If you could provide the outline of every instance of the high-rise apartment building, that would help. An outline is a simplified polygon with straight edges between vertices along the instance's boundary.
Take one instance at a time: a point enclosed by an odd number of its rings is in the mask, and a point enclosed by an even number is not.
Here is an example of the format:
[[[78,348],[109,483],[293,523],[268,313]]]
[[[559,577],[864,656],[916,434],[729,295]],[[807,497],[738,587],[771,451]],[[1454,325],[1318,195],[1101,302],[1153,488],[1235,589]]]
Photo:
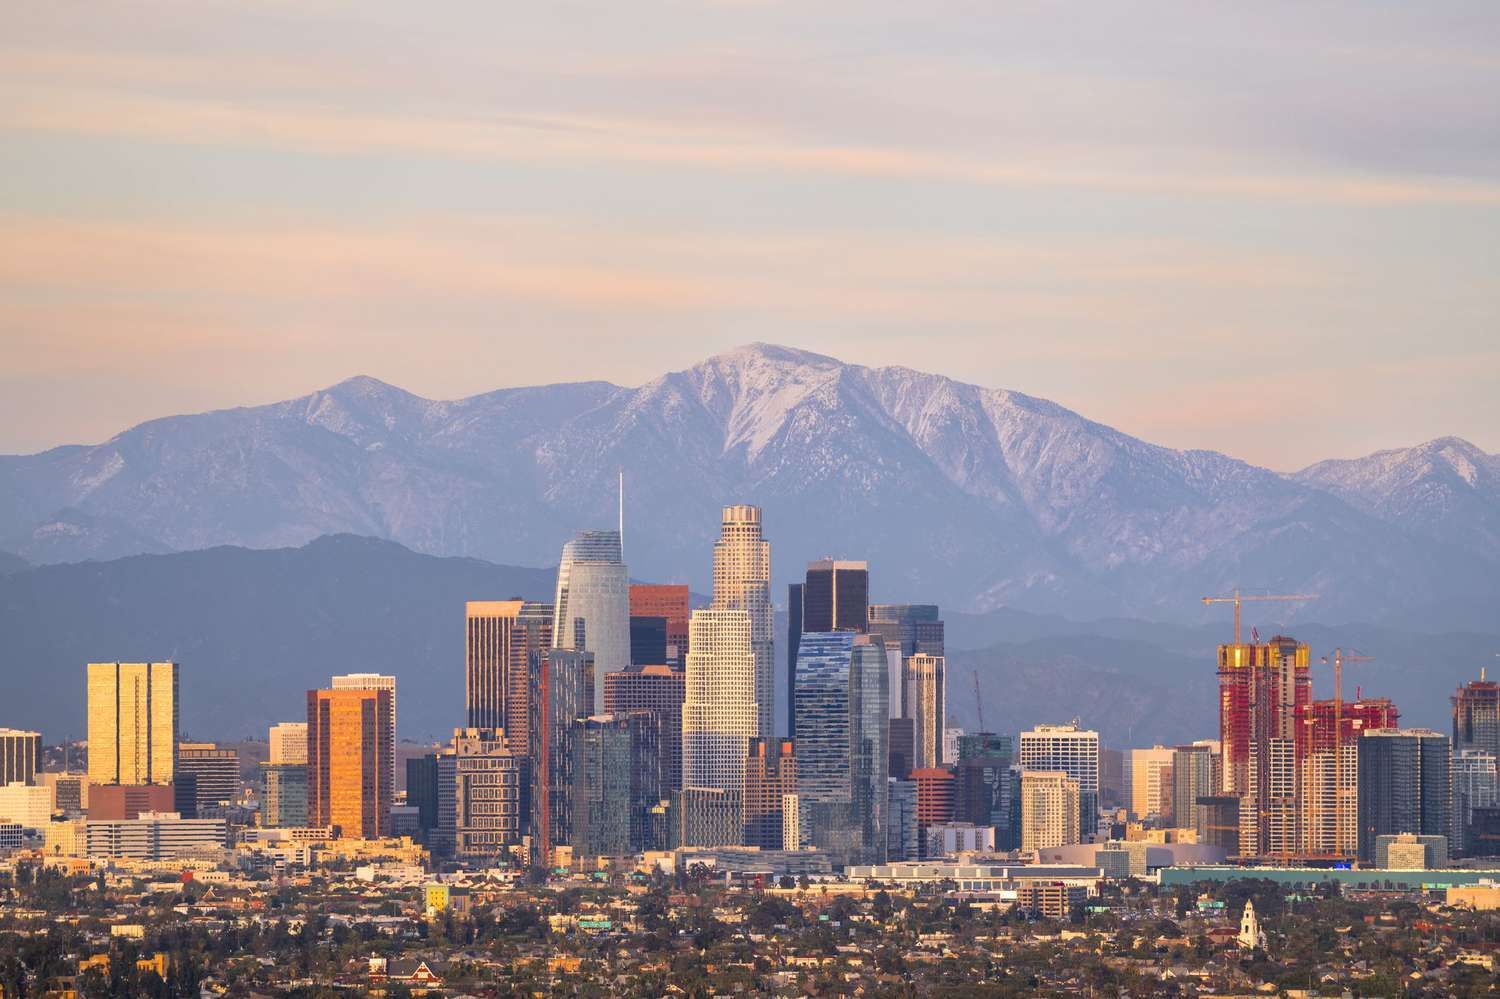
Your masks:
[[[512,755],[526,755],[529,745],[529,655],[552,647],[553,608],[550,604],[518,600],[498,601],[468,601],[465,606],[465,728],[502,730]]]
[[[1277,636],[1262,644],[1224,644],[1218,648],[1218,675],[1220,686],[1220,731],[1223,790],[1245,796],[1240,812],[1242,856],[1289,856],[1300,848],[1298,788],[1304,742],[1297,737],[1296,712],[1312,700],[1308,647],[1289,637]]]
[[[1357,741],[1364,731],[1398,727],[1398,711],[1389,699],[1371,698],[1342,703],[1337,713],[1341,723],[1335,725],[1335,704],[1332,699],[1312,701],[1295,709],[1299,784],[1297,795],[1300,853],[1311,858],[1349,858],[1357,852]]]
[[[749,740],[763,734],[760,728],[762,713],[756,700],[757,665],[752,640],[752,616],[745,610],[707,609],[692,612],[689,647],[684,690],[682,767],[684,788],[717,789],[737,798],[742,793]]]
[[[1420,729],[1384,729],[1363,732],[1357,743],[1358,827],[1358,855],[1363,864],[1373,863],[1378,837],[1403,833],[1446,837],[1451,832],[1450,809],[1451,791],[1449,739],[1439,733]]]
[[[571,792],[573,785],[574,741],[578,720],[589,716],[595,697],[596,676],[593,653],[573,650],[553,649],[530,655],[529,731],[530,745],[528,754],[531,769],[530,826],[533,863],[549,864],[556,848],[573,842]]]
[[[1124,760],[1126,789],[1129,796],[1127,807],[1133,818],[1143,819],[1149,816],[1165,816],[1170,814],[1172,803],[1163,797],[1164,790],[1170,793],[1170,775],[1175,752],[1173,748],[1158,745],[1148,749],[1134,748],[1125,751]]]
[[[174,780],[179,718],[178,696],[179,668],[175,662],[137,663],[110,663],[90,663],[87,668],[88,740],[88,770],[90,785],[167,785]]]
[[[1451,700],[1453,718],[1452,745],[1455,755],[1471,749],[1500,757],[1500,683],[1486,680],[1482,675],[1480,680],[1471,681],[1458,689]]]
[[[796,741],[798,804],[812,844],[839,858],[883,856],[886,842],[885,820],[889,770],[888,713],[888,677],[883,643],[878,637],[843,631],[803,634],[799,649],[795,708],[800,736]],[[841,859],[835,863],[875,863],[880,860]]]
[[[904,667],[904,701],[906,716],[913,720],[915,764],[919,769],[941,766],[950,761],[945,756],[946,707],[946,662],[944,657],[919,652],[906,657]]]
[[[630,614],[628,568],[623,562],[620,532],[612,530],[589,530],[581,532],[563,547],[558,573],[552,640],[553,648],[589,651],[593,654],[595,675],[594,702],[588,714],[604,714],[602,675],[630,666],[629,618]]]
[[[40,732],[0,728],[0,786],[15,783],[33,785],[37,783],[37,774],[42,764],[42,738]]]
[[[391,767],[394,734],[390,690],[354,688],[307,691],[308,723],[308,822],[314,826],[338,826],[346,838],[378,838],[387,834],[394,782]]]
[[[268,762],[272,764],[307,764],[307,724],[303,722],[284,722],[270,726],[268,734],[269,748]]]
[[[797,795],[796,764],[793,740],[758,737],[750,740],[747,758],[744,797],[744,844],[770,850],[782,849],[784,837],[783,818],[785,797]]]
[[[759,734],[768,737],[774,731],[774,665],[773,634],[774,614],[770,590],[770,543],[763,538],[760,507],[739,503],[723,508],[720,536],[713,549],[713,608],[720,610],[742,610],[749,614],[751,622],[751,642],[755,660],[755,697],[759,713]]]
[[[1217,768],[1217,741],[1201,740],[1191,744],[1178,746],[1173,750],[1172,771],[1172,806],[1173,822],[1176,827],[1200,830],[1198,798],[1218,793]]]
[[[1497,768],[1497,758],[1492,754],[1474,749],[1468,749],[1453,754],[1451,765],[1452,801],[1451,831],[1449,838],[1449,851],[1451,856],[1488,855],[1479,853],[1474,833],[1476,812],[1484,812],[1500,806],[1500,772]]]
[[[574,739],[573,784],[571,790],[572,843],[576,858],[621,857],[664,846],[656,841],[652,811],[661,804],[659,723],[650,712],[636,712],[626,715],[595,716],[578,721]]]
[[[1080,842],[1081,782],[1064,771],[1028,770],[1021,772],[1021,850],[1033,851]]]
[[[1059,771],[1078,781],[1080,815],[1077,828],[1088,834],[1094,831],[1098,813],[1100,762],[1099,737],[1097,731],[1081,729],[1076,723],[1063,725],[1039,725],[1020,734],[1017,763],[1023,771]]]
[[[526,823],[530,789],[526,758],[510,752],[505,732],[496,729],[464,728],[454,730],[451,746],[454,769],[454,833],[453,856],[459,860],[496,866],[500,864],[510,847],[520,844]]]
[[[668,665],[679,671],[684,668],[689,639],[690,599],[689,587],[685,584],[631,584],[629,588],[629,610],[632,617],[660,617],[666,621],[666,656],[659,662],[634,661],[636,665]]]
[[[620,716],[642,711],[652,712],[659,718],[662,797],[682,788],[682,723],[685,692],[685,672],[662,665],[647,665],[607,674],[604,678],[606,714]]]
[[[238,755],[233,749],[221,748],[214,743],[185,743],[179,743],[177,766],[178,780],[190,776],[194,784],[194,811],[190,817],[209,817],[220,806],[231,803],[236,799],[240,781],[240,768]]]
[[[792,709],[797,683],[795,674],[801,634],[813,632],[822,633],[845,630],[863,633],[868,630],[868,563],[861,561],[825,559],[809,563],[803,583],[789,587],[788,660],[788,721],[790,734],[796,736],[796,720]]]

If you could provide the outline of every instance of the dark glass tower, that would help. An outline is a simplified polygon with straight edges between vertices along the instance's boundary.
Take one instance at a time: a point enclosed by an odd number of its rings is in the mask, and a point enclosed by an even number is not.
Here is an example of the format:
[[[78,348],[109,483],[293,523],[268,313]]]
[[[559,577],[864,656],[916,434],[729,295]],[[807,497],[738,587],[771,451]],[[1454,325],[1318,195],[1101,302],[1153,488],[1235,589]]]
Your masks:
[[[1385,729],[1365,732],[1358,741],[1358,850],[1361,863],[1373,863],[1376,855],[1376,841],[1379,836],[1405,833],[1448,836],[1450,832],[1450,759],[1448,738],[1436,732],[1418,729]]]
[[[868,562],[825,559],[809,563],[804,584],[789,584],[788,645],[788,730],[790,736],[796,737],[797,667],[801,634],[844,631],[864,633],[868,630]]]
[[[788,585],[787,664],[787,732],[789,738],[795,737],[795,729],[796,665],[802,631],[803,595],[804,586],[800,583],[793,583]]]

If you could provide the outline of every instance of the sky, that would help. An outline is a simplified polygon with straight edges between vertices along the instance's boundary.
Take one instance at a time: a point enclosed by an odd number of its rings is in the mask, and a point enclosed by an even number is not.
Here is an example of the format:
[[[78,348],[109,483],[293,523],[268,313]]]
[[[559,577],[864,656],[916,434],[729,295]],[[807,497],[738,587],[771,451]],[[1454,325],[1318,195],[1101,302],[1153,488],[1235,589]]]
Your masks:
[[[126,4],[21,3],[7,12],[0,56],[0,453],[103,440],[145,418],[294,397],[360,373],[446,399],[506,386],[598,378],[632,386],[750,340],[794,345],[868,365],[899,364],[1041,396],[1157,444],[1220,450],[1279,471],[1454,434],[1500,452],[1500,4],[827,2],[446,3],[142,2]]]

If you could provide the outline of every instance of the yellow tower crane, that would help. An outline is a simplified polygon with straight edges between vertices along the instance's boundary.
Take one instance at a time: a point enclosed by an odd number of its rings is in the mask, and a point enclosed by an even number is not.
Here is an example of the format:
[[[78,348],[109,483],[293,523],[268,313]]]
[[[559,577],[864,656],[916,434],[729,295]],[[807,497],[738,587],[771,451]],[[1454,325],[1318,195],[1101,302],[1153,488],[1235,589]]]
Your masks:
[[[1231,596],[1206,596],[1200,599],[1206,605],[1221,603],[1232,603],[1234,607],[1234,645],[1241,645],[1241,602],[1265,602],[1269,601],[1296,602],[1318,599],[1318,594],[1243,595],[1237,588]]]
[[[1334,699],[1334,751],[1335,773],[1335,820],[1336,836],[1341,839],[1343,835],[1343,806],[1345,791],[1343,776],[1342,699],[1342,668],[1345,663],[1372,662],[1375,657],[1364,655],[1357,650],[1352,649],[1347,653],[1341,648],[1336,648],[1332,659],[1335,686]],[[1329,656],[1322,656],[1320,661],[1327,665],[1330,661]]]

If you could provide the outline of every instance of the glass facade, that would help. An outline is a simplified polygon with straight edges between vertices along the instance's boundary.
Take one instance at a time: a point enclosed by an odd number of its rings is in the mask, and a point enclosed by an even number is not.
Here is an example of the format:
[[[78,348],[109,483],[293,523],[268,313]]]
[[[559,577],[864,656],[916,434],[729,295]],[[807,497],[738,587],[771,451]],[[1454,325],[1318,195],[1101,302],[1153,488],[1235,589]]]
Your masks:
[[[1447,836],[1450,832],[1450,765],[1448,737],[1430,731],[1389,729],[1366,732],[1358,741],[1358,845],[1360,861],[1372,864],[1376,854],[1376,841],[1379,836],[1406,833]]]
[[[390,690],[344,689],[308,691],[308,815],[311,826],[338,826],[343,836],[353,838],[378,838],[387,834],[393,784],[391,769],[393,732]]]
[[[291,763],[266,763],[262,765],[265,785],[265,791],[261,804],[261,824],[268,827],[300,828],[307,826],[307,768],[305,764]]]
[[[120,784],[124,785],[169,784],[174,780],[178,732],[178,664],[171,662],[145,663],[110,663],[90,663],[87,668],[88,771],[90,784]]]
[[[584,650],[593,653],[596,677],[630,666],[629,601],[628,567],[623,563],[620,533],[613,530],[592,530],[582,532],[564,545],[559,566],[552,635],[553,648]],[[594,689],[595,700],[584,714],[603,714],[603,686],[600,682]]]

